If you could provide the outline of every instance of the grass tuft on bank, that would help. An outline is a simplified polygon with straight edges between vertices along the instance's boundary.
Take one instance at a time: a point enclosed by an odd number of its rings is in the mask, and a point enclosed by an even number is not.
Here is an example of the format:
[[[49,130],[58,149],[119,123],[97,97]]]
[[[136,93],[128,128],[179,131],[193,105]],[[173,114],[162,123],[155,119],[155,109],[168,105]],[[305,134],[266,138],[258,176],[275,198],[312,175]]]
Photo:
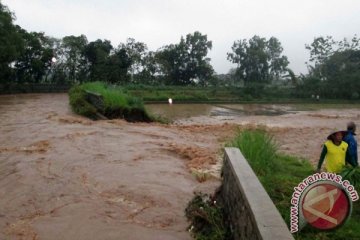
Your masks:
[[[154,120],[154,118],[148,114],[141,99],[125,93],[120,87],[113,86],[100,82],[93,82],[80,85],[77,85],[71,88],[69,92],[70,104],[75,113],[94,119],[98,119],[100,116],[104,116],[109,119],[120,118],[126,119],[128,121],[142,121],[149,122]]]
[[[259,129],[255,130],[246,130],[239,132],[235,137],[228,145],[239,148],[247,160],[282,216],[286,223],[289,224],[291,203],[290,202],[294,189],[300,182],[308,176],[314,174],[314,169],[307,160],[285,155],[278,152],[278,147],[272,136],[268,134],[265,130]],[[295,239],[301,240],[310,239],[318,240],[343,239],[360,239],[360,206],[359,201],[353,203],[353,210],[351,218],[341,227],[332,231],[321,232],[308,226],[307,226],[299,232],[293,235]]]

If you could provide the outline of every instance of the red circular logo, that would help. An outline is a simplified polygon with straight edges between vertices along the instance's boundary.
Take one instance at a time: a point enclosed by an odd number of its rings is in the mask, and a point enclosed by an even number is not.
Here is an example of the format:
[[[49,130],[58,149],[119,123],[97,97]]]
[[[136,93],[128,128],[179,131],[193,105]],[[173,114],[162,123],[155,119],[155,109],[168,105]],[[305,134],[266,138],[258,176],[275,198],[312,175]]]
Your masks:
[[[315,228],[325,230],[329,230],[337,227],[343,224],[350,215],[351,209],[351,203],[349,198],[347,194],[343,188],[337,185],[332,182],[324,181],[325,182],[320,182],[310,187],[308,191],[305,192],[302,198],[302,210],[303,216],[308,223]]]

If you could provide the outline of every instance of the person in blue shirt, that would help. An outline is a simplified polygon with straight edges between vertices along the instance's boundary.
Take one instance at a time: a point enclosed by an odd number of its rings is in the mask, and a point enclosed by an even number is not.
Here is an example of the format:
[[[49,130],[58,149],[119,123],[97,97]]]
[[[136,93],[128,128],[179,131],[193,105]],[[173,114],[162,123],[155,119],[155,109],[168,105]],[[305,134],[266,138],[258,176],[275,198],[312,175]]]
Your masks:
[[[354,122],[349,122],[347,125],[347,132],[344,137],[343,140],[344,141],[348,144],[348,150],[346,158],[346,162],[350,164],[354,167],[358,166],[358,161],[357,146],[357,142],[354,136],[355,136],[356,126]]]

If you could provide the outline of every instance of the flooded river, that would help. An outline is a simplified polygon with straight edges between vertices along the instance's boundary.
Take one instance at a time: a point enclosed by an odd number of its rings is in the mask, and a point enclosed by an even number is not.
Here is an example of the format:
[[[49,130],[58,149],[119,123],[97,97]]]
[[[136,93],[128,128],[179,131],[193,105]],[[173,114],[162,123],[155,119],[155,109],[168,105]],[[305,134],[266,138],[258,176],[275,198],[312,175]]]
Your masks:
[[[177,239],[192,239],[186,229],[187,224],[184,214],[184,210],[194,191],[213,192],[219,184],[218,176],[221,165],[221,150],[225,142],[232,137],[238,128],[251,128],[262,126],[274,135],[280,146],[282,152],[306,158],[315,163],[320,153],[322,143],[332,128],[343,129],[349,120],[358,122],[360,114],[360,110],[355,107],[337,109],[333,108],[313,111],[299,111],[292,106],[282,105],[153,105],[146,106],[152,112],[165,115],[175,121],[170,125],[135,123],[128,123],[121,120],[93,121],[77,116],[70,111],[67,94],[0,95],[0,239]],[[207,181],[200,183],[195,176],[206,171],[210,176]]]

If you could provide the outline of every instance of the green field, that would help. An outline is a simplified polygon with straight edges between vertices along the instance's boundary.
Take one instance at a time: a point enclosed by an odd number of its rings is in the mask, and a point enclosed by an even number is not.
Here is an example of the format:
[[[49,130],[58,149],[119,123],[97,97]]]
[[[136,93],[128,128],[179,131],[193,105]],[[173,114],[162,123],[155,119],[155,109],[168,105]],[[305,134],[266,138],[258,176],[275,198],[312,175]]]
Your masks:
[[[357,107],[360,107],[360,102],[355,100],[323,99],[317,101],[310,96],[307,98],[298,98],[294,93],[294,89],[288,88],[269,87],[258,91],[256,88],[233,87],[210,87],[188,86],[158,86],[136,85],[127,85],[123,87],[124,92],[140,98],[146,103],[159,102],[165,103],[171,97],[175,102],[184,103],[293,103],[295,104],[300,103],[312,104],[311,108],[316,108],[316,106],[321,105],[334,104],[334,105],[341,104],[351,104],[358,103]]]

